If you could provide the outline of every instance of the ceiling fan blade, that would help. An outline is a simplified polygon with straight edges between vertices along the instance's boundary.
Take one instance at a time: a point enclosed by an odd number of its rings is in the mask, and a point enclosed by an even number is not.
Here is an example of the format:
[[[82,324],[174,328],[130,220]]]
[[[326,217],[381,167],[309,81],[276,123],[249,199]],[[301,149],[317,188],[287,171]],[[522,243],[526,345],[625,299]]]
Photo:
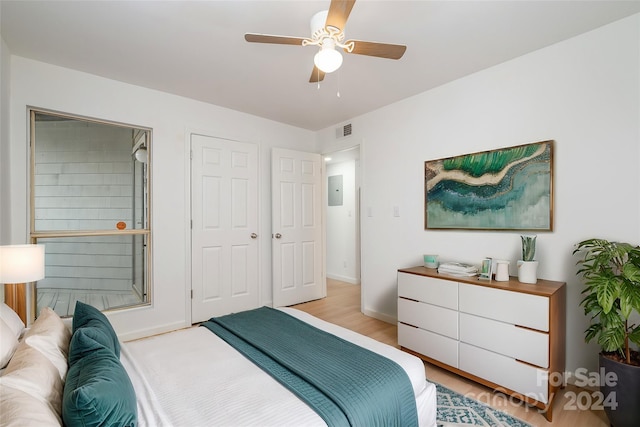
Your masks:
[[[344,30],[346,22],[354,5],[355,0],[332,0],[329,8],[325,26],[332,26],[337,28],[341,30]]]
[[[247,42],[262,43],[276,44],[297,45],[302,45],[302,41],[306,38],[299,37],[295,37],[274,35],[261,34],[251,33],[245,33],[245,39]]]
[[[323,80],[325,76],[325,72],[324,72],[320,70],[314,65],[309,82],[311,83],[315,83],[319,82]]]
[[[400,59],[405,52],[407,47],[404,45],[391,44],[354,40],[349,40],[344,44],[354,43],[354,49],[349,53],[392,59]]]

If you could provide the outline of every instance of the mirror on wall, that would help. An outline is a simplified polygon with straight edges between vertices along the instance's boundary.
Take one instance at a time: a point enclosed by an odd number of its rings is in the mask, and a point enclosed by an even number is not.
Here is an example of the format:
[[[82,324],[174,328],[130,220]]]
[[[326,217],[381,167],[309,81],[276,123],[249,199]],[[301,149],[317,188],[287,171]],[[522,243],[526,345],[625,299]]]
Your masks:
[[[46,305],[63,317],[72,316],[76,301],[82,301],[103,310],[130,307],[150,302],[150,181],[150,161],[151,129],[126,125],[54,112],[32,109],[30,113],[31,165],[31,242],[45,244],[45,278],[36,283],[36,315]]]

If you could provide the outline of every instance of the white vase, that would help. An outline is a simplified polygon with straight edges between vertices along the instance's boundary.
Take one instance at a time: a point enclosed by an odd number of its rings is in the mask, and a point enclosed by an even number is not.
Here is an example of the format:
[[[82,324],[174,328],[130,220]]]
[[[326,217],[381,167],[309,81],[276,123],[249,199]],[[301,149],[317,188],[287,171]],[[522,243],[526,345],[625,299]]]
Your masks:
[[[519,282],[533,284],[537,283],[537,273],[538,261],[529,261],[517,260],[518,278]]]
[[[496,260],[495,279],[495,281],[509,281],[509,261],[503,260]]]

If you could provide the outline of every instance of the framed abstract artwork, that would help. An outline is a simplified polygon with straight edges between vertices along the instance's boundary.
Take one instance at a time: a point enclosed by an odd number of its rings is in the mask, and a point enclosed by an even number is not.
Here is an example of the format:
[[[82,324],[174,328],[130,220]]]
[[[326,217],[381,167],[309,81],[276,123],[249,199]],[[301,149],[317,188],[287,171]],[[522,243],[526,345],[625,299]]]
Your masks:
[[[425,161],[425,229],[519,230],[524,231],[553,231],[553,140],[540,142],[440,159]]]

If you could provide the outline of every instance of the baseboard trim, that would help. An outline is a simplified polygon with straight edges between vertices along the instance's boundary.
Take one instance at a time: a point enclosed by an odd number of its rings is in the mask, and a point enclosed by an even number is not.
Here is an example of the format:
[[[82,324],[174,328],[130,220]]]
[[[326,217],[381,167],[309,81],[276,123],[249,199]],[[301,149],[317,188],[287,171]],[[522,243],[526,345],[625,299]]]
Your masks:
[[[378,312],[366,309],[363,309],[362,313],[368,316],[385,322],[393,325],[397,324],[397,319],[391,316]]]
[[[336,280],[348,283],[358,285],[360,284],[360,281],[356,278],[338,275],[331,274],[327,273],[326,278],[334,280]]]
[[[133,331],[120,335],[119,336],[120,341],[125,342],[153,336],[185,328],[190,327],[183,322],[173,322],[175,323],[166,324],[161,326]]]

